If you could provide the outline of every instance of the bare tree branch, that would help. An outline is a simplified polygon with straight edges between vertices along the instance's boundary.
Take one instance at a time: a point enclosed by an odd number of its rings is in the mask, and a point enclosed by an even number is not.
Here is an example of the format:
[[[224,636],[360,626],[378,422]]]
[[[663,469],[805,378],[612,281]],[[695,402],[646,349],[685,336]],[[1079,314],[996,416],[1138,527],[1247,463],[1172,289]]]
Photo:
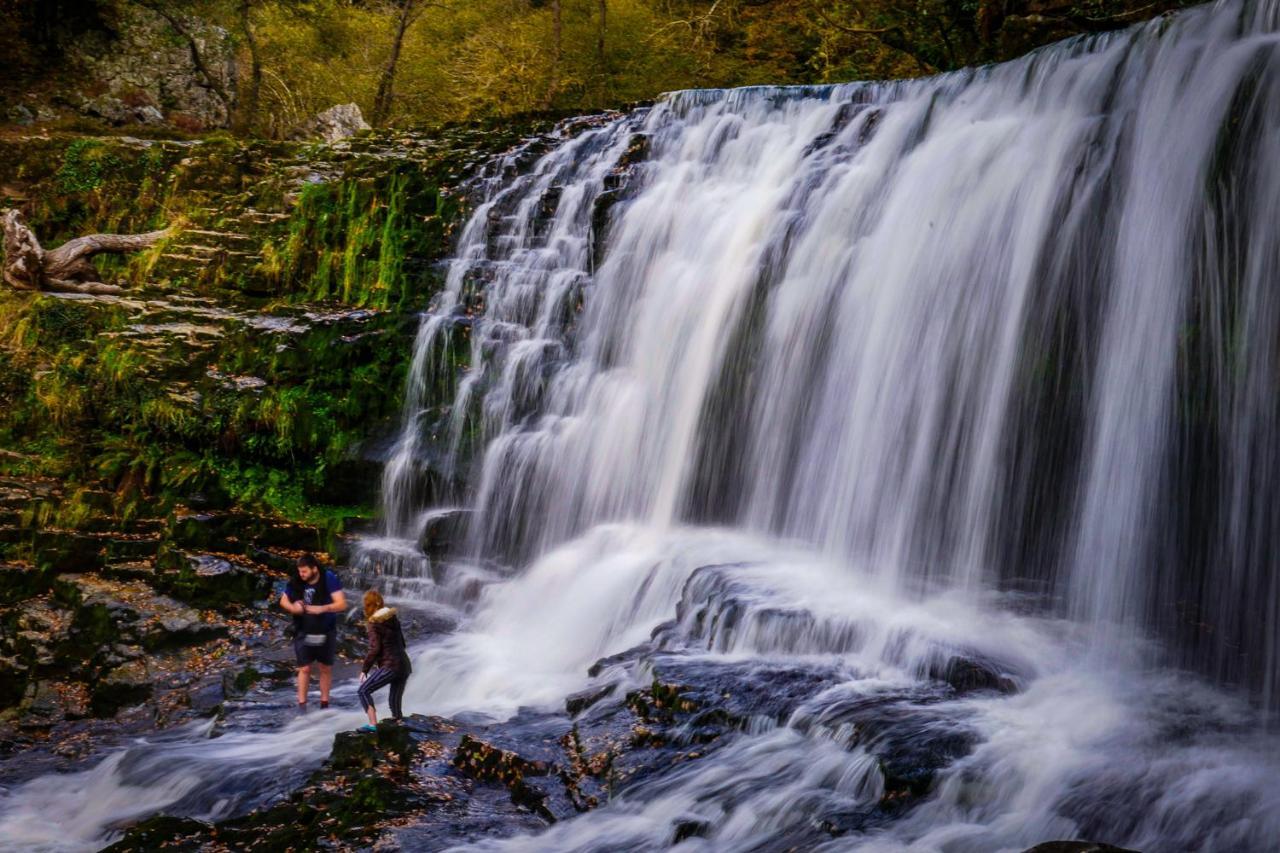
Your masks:
[[[98,234],[75,238],[52,250],[45,251],[19,211],[14,208],[0,212],[0,228],[3,232],[5,256],[3,281],[16,289],[95,294],[119,293],[123,288],[98,281],[98,272],[89,259],[99,254],[136,252],[149,248],[170,234],[172,229],[130,235]]]

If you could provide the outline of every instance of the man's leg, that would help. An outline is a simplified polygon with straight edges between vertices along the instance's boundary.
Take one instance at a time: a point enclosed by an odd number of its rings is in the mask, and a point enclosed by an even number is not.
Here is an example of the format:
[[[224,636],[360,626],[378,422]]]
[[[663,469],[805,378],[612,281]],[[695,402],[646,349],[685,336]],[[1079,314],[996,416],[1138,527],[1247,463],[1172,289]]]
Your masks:
[[[299,705],[305,705],[307,701],[308,688],[309,684],[310,664],[299,665],[297,672],[297,700]]]
[[[332,678],[332,666],[322,663],[318,663],[319,671],[319,682],[321,702],[322,706],[327,706],[329,702],[329,697]]]

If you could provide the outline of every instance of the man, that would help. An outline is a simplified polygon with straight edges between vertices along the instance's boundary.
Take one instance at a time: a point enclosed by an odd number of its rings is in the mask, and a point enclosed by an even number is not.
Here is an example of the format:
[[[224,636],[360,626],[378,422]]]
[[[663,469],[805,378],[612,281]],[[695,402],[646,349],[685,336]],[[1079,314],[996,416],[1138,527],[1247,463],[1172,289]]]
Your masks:
[[[297,577],[290,581],[280,599],[280,606],[294,617],[294,649],[298,664],[297,679],[297,699],[300,711],[306,708],[311,666],[317,666],[322,709],[328,707],[336,649],[337,614],[346,610],[345,596],[338,576],[330,570],[322,570],[312,554],[305,554],[297,561]]]

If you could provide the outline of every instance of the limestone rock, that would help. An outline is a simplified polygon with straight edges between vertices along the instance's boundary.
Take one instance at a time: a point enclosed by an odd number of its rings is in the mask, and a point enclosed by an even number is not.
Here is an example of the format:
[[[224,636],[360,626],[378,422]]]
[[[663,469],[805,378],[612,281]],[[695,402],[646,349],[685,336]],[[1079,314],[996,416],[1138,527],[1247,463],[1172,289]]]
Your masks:
[[[333,143],[355,136],[359,132],[372,129],[365,120],[358,105],[351,103],[335,106],[323,111],[294,131],[293,137],[297,139],[320,139],[326,142]]]
[[[18,125],[27,126],[33,124],[36,120],[36,115],[26,106],[20,104],[12,107],[7,111],[6,118],[11,122]]]
[[[84,103],[80,110],[86,114],[98,118],[117,126],[132,124],[149,125],[159,125],[164,123],[164,114],[157,108],[149,104],[130,106],[120,99],[109,95],[101,95]]]

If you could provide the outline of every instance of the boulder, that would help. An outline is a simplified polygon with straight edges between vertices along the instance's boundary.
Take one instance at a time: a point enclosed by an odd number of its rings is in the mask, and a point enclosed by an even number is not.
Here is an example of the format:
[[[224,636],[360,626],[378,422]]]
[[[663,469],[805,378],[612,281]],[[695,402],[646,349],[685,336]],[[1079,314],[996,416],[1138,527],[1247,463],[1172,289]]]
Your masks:
[[[993,662],[973,657],[964,657],[956,655],[949,658],[944,663],[937,661],[931,664],[928,673],[929,677],[945,682],[959,693],[989,690],[1011,695],[1019,691],[1015,681],[1000,671],[997,665]]]
[[[60,670],[64,661],[60,654],[69,643],[72,613],[40,597],[23,603],[17,615],[14,632],[9,640],[9,649],[26,665],[36,667],[44,671]]]
[[[365,120],[359,107],[355,102],[331,107],[321,112],[297,128],[292,135],[294,139],[318,139],[332,143],[355,136],[359,132],[372,129]]]
[[[29,668],[15,656],[0,656],[0,708],[6,708],[21,701],[25,693],[29,672]]]
[[[123,664],[111,670],[94,686],[92,698],[92,710],[96,716],[111,716],[124,707],[141,703],[153,694],[153,678],[146,660],[138,659]]]
[[[253,568],[216,555],[173,552],[169,561],[170,565],[176,564],[176,570],[164,575],[161,584],[165,589],[184,601],[200,606],[221,609],[234,605],[252,604],[263,597],[269,586],[266,578]]]
[[[101,95],[85,102],[81,108],[83,113],[117,126],[132,124],[145,125],[159,125],[164,123],[164,117],[160,110],[154,106],[147,104],[132,106],[118,98],[107,95]]]
[[[67,719],[76,719],[86,717],[89,712],[89,697],[83,685],[50,681],[37,681],[29,686],[23,705],[23,725],[41,727],[53,725]]]
[[[472,512],[466,509],[441,509],[431,511],[425,520],[419,544],[423,553],[431,557],[442,557],[459,547],[463,543]]]
[[[50,579],[48,574],[28,564],[16,564],[0,563],[0,605],[9,605],[40,594],[46,591],[50,585]]]
[[[104,539],[87,533],[53,529],[41,529],[34,532],[33,545],[35,562],[41,567],[54,573],[95,571],[103,566],[106,559]]]
[[[226,626],[202,619],[199,612],[154,590],[142,581],[115,581],[95,576],[79,575],[61,577],[54,588],[58,597],[72,606],[75,612],[72,634],[78,646],[88,653],[96,653],[109,643],[119,640],[151,650],[196,644],[226,634]]]
[[[6,114],[6,118],[11,122],[18,125],[25,126],[33,124],[36,120],[36,114],[31,111],[28,107],[19,104],[9,108]]]

